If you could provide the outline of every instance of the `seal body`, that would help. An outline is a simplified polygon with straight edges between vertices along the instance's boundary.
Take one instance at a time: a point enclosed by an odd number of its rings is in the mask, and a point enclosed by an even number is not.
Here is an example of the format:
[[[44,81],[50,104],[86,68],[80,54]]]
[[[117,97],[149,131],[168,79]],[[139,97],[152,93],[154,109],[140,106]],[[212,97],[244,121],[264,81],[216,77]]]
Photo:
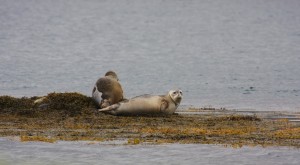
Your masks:
[[[94,89],[93,87],[92,97],[97,104],[100,108],[104,108],[108,106],[119,102],[123,100],[123,91],[120,83],[118,82],[118,78],[115,72],[111,71],[108,71],[105,75],[104,77],[99,78],[95,84]]]
[[[182,97],[182,91],[180,90],[171,90],[168,94],[164,95],[143,95],[135,97],[129,100],[126,100],[99,110],[101,112],[107,113],[112,115],[129,116],[158,116],[169,115],[173,114],[179,105],[181,101]]]

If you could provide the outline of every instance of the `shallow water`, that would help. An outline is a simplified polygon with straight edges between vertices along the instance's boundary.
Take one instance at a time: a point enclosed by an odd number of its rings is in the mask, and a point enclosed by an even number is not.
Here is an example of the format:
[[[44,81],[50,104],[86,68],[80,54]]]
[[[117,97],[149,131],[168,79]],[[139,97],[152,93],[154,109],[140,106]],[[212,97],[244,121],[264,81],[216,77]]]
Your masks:
[[[163,94],[173,88],[181,88],[184,93],[183,105],[190,105],[198,107],[223,107],[231,109],[272,110],[300,111],[300,46],[300,0],[269,0],[264,1],[256,0],[239,1],[235,0],[154,0],[150,1],[142,0],[119,1],[93,0],[84,1],[78,0],[45,0],[41,1],[29,0],[0,0],[0,95],[26,96],[43,95],[54,91],[59,92],[76,91],[89,95],[96,80],[108,70],[113,69],[118,73],[127,98],[146,93],[153,94]]]
[[[282,147],[269,147],[265,148],[257,147],[244,147],[236,149],[232,148],[228,148],[217,145],[185,144],[144,145],[123,145],[122,142],[97,143],[83,142],[68,142],[60,141],[53,144],[37,142],[29,142],[23,143],[2,138],[0,138],[0,164],[2,165],[15,164],[13,165],[21,164],[23,165],[28,164],[32,165],[43,164],[47,165],[72,164],[72,165],[79,164],[156,164],[218,164],[222,165],[243,164],[270,164],[279,165],[283,164],[298,165],[300,161],[299,156],[300,150]]]

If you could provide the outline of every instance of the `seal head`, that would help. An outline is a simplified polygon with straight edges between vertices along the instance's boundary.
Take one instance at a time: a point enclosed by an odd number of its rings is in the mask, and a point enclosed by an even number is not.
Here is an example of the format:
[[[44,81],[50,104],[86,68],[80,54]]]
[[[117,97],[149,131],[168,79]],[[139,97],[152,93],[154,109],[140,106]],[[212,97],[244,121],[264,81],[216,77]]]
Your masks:
[[[117,74],[113,71],[109,70],[111,71],[106,72],[105,76],[116,80],[117,81],[119,81]]]
[[[170,91],[169,91],[168,95],[170,96],[172,101],[173,101],[176,106],[178,106],[180,103],[182,99],[182,94],[183,94],[181,90],[172,90]]]

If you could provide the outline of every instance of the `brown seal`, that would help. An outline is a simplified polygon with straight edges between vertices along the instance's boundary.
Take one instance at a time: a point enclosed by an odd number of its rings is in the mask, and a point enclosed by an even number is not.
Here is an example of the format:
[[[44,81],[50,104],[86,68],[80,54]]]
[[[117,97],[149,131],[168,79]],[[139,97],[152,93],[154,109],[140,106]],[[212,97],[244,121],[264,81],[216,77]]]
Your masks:
[[[108,71],[105,75],[105,76],[98,79],[93,89],[92,96],[92,97],[98,105],[100,108],[104,108],[108,106],[119,102],[123,100],[123,91],[121,85],[118,81],[119,80],[116,73],[113,71]]]

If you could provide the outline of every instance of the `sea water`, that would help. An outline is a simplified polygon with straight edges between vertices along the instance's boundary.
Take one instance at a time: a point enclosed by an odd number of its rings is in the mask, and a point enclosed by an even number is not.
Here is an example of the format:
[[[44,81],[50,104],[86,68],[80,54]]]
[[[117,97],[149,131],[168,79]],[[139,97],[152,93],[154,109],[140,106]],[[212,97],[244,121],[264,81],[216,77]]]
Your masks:
[[[230,109],[250,109],[254,111],[264,110],[300,112],[300,0],[84,0],[25,0],[0,0],[0,95],[9,95],[19,97],[41,96],[51,92],[79,92],[90,96],[95,81],[109,70],[113,70],[117,72],[127,98],[143,94],[165,94],[171,89],[180,88],[184,94],[181,105],[200,107],[222,107]],[[157,145],[114,145],[92,144],[81,142],[58,142],[53,144],[34,142],[22,143],[0,138],[0,164],[130,164],[134,163],[151,164],[299,164],[299,149],[247,147],[236,149],[212,145],[179,144]]]
[[[280,165],[284,164],[289,165],[298,165],[300,161],[299,156],[300,150],[282,147],[269,147],[265,148],[259,147],[248,147],[236,148],[226,147],[219,145],[178,144],[146,145],[125,145],[119,142],[100,143],[84,142],[71,142],[59,141],[53,144],[38,142],[25,142],[21,143],[16,141],[0,138],[0,165],[37,165],[41,164],[46,165],[68,165],[97,164],[144,164],[148,165],[159,164],[199,164],[222,165],[260,164],[273,165]]]
[[[237,0],[149,0],[90,0],[86,1],[76,0],[45,0],[41,1],[29,0],[0,0],[0,95],[25,96],[46,95],[51,92],[80,92],[86,95],[90,96],[95,81],[109,70],[116,71],[123,87],[125,96],[129,98],[143,94],[165,94],[171,89],[181,89],[185,95],[181,105],[189,105],[199,107],[221,107],[231,109],[273,110],[300,111],[300,1],[296,0],[247,0],[243,1]]]

